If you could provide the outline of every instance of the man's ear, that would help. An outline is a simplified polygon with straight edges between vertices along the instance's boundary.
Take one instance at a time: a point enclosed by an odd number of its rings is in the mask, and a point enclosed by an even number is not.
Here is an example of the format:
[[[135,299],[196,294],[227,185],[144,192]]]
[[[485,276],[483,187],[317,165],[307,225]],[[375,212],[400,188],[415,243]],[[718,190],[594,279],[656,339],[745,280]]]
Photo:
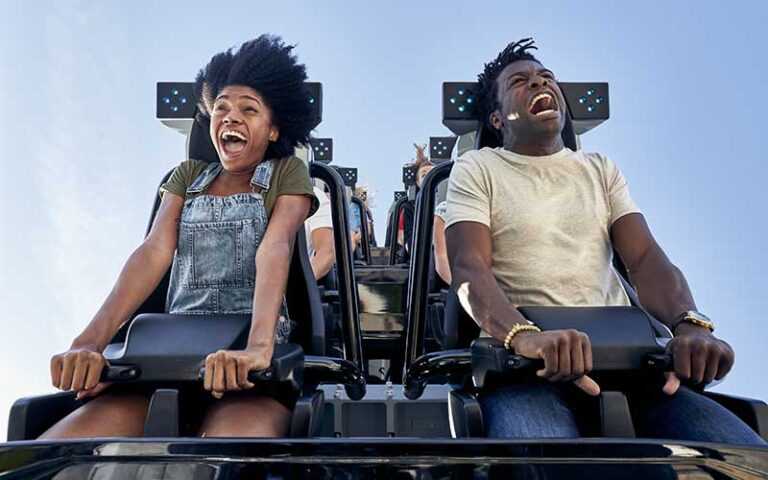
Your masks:
[[[496,110],[490,114],[489,118],[489,122],[491,126],[495,129],[500,131],[502,128],[503,124],[501,116],[498,110]]]

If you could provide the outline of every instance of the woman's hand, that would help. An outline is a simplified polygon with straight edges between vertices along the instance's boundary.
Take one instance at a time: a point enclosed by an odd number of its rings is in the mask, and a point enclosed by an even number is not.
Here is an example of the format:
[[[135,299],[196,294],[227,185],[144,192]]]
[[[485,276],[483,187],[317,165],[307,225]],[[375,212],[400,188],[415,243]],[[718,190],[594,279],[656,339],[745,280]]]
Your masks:
[[[263,370],[269,367],[275,346],[270,346],[236,351],[230,350],[221,350],[206,357],[205,366],[204,388],[212,393],[215,398],[221,398],[226,391],[238,391],[253,388],[254,384],[248,380],[248,372]]]
[[[51,357],[51,377],[53,386],[65,391],[76,391],[78,400],[98,395],[110,384],[98,382],[104,368],[108,363],[101,353],[93,345],[79,347],[73,347],[66,352]]]

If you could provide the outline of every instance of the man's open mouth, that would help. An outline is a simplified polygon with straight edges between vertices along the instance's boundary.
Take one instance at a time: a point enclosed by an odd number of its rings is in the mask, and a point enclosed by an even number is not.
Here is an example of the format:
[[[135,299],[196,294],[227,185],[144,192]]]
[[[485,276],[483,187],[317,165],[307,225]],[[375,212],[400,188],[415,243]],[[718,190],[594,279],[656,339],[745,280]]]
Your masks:
[[[547,91],[536,95],[531,101],[529,109],[529,113],[535,116],[542,115],[550,112],[554,112],[558,110],[558,107],[553,95]]]
[[[223,130],[220,135],[220,139],[222,147],[225,153],[229,155],[235,155],[241,153],[247,145],[248,141],[247,137],[243,133],[233,130]]]

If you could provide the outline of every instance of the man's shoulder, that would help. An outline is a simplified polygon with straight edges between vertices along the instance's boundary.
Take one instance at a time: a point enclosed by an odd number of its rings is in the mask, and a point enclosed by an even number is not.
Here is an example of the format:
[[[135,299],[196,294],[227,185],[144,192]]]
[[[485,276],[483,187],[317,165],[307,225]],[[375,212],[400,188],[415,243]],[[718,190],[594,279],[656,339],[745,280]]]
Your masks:
[[[461,156],[457,158],[456,162],[459,163],[470,164],[479,163],[481,164],[490,159],[495,158],[498,156],[495,149],[488,147],[484,147],[481,149],[465,151]]]
[[[573,156],[581,161],[591,163],[596,165],[602,167],[606,166],[610,161],[607,156],[601,153],[597,152],[587,152],[582,150],[578,150],[572,153]]]
[[[456,159],[455,164],[456,170],[461,171],[488,174],[494,169],[500,159],[498,152],[494,149],[487,147],[477,150],[469,150]]]

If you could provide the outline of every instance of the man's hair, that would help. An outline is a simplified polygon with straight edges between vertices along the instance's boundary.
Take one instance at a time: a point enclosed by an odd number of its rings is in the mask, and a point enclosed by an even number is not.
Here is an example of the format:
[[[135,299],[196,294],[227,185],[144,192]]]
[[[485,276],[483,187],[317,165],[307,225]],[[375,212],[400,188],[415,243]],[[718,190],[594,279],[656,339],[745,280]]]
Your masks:
[[[540,63],[540,61],[527,51],[537,49],[532,38],[526,38],[515,42],[510,43],[498,54],[495,60],[485,64],[483,72],[478,75],[478,81],[479,87],[476,95],[480,111],[481,121],[487,123],[491,131],[496,132],[489,122],[489,118],[491,113],[500,108],[497,98],[497,88],[496,81],[501,71],[511,63],[522,60],[532,60]]]
[[[215,99],[226,86],[235,85],[247,86],[257,91],[271,110],[273,125],[280,131],[278,140],[269,144],[264,158],[279,158],[292,155],[296,146],[308,143],[313,124],[311,117],[310,95],[305,85],[307,76],[305,66],[298,63],[292,51],[294,46],[285,44],[279,36],[265,34],[242,44],[237,50],[233,48],[215,55],[206,66],[199,71],[195,81],[195,92],[199,100],[198,107],[198,118],[204,125],[208,123]]]

